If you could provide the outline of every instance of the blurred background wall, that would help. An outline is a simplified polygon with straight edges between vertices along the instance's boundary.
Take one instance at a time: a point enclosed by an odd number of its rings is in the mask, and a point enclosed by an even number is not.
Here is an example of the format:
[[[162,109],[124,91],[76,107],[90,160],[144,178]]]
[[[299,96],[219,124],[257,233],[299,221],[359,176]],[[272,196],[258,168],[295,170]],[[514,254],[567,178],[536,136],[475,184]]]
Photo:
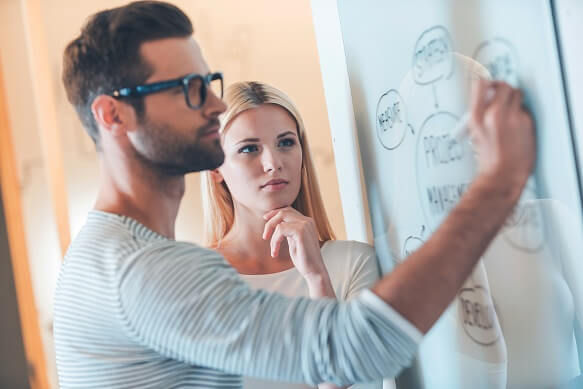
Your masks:
[[[92,143],[66,99],[61,81],[62,55],[65,45],[76,36],[87,17],[97,11],[127,3],[120,0],[102,0],[98,2],[82,0],[0,0],[0,67],[4,81],[4,90],[11,140],[0,147],[10,147],[14,154],[15,184],[7,190],[19,195],[24,231],[21,238],[25,241],[28,254],[11,260],[29,266],[30,281],[45,357],[50,387],[57,388],[52,337],[52,298],[63,253],[71,239],[81,227],[97,193],[98,171],[97,156]],[[224,71],[226,85],[241,80],[261,80],[282,89],[296,102],[304,118],[326,207],[333,227],[341,240],[345,235],[333,153],[312,22],[309,0],[282,1],[264,0],[171,0],[192,18],[196,37],[212,70]],[[187,176],[187,190],[177,219],[177,239],[202,242],[202,214],[198,174]]]

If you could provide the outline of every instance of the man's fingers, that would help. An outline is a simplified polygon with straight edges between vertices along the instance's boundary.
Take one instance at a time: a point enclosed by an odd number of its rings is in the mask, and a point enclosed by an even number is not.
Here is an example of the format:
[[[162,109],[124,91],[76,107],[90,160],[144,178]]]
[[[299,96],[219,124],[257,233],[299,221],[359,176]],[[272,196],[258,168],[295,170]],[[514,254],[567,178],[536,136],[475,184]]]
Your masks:
[[[496,92],[492,102],[484,114],[483,123],[492,130],[497,131],[502,130],[508,127],[508,121],[512,115],[516,113],[511,105],[518,91],[504,82],[497,82]]]
[[[491,103],[489,104],[492,108],[498,110],[496,111],[502,112],[507,110],[512,99],[514,94],[515,89],[506,83],[498,81],[493,82],[493,87],[495,91]]]
[[[522,108],[524,99],[523,94],[521,90],[517,89],[515,91],[509,104],[511,109],[514,111],[515,110],[521,110]]]
[[[486,94],[487,89],[491,86],[491,82],[484,80],[480,78],[474,81],[472,85],[472,89],[470,105],[472,120],[476,123],[481,123],[486,107],[487,107]]]

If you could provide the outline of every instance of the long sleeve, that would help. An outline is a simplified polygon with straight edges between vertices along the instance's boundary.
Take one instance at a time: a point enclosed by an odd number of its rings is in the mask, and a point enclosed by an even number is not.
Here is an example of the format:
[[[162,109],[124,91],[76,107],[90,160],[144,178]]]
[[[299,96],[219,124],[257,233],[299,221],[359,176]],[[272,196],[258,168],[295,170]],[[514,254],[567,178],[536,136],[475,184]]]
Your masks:
[[[378,262],[374,248],[367,244],[358,242],[349,242],[350,248],[347,260],[348,272],[347,276],[348,284],[345,300],[350,300],[360,294],[363,290],[370,289],[380,278],[380,272]],[[350,385],[350,389],[382,389],[383,385],[382,379],[374,382]]]
[[[188,243],[158,242],[134,253],[118,270],[119,314],[128,335],[136,341],[167,357],[193,365],[205,366],[227,372],[268,379],[307,383],[313,386],[323,381],[343,385],[355,382],[366,382],[394,376],[411,363],[421,337],[420,333],[368,289],[348,303],[342,303],[330,299],[312,300],[305,298],[290,298],[249,288],[219,254]]]

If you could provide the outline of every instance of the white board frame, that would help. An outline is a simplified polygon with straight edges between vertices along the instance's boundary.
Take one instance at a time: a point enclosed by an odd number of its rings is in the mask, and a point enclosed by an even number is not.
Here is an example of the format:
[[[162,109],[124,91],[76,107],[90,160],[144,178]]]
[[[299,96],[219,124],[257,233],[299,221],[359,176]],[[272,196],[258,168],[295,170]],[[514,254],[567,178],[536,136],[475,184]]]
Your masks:
[[[366,188],[364,180],[353,105],[337,3],[337,0],[311,0],[312,12],[328,115],[331,130],[341,201],[344,217],[347,239],[365,242],[373,245],[373,236],[368,207]]]
[[[580,38],[583,34],[583,3],[579,0],[551,0],[557,45],[562,74],[568,114],[572,140],[581,201],[583,206],[583,51],[581,47]]]

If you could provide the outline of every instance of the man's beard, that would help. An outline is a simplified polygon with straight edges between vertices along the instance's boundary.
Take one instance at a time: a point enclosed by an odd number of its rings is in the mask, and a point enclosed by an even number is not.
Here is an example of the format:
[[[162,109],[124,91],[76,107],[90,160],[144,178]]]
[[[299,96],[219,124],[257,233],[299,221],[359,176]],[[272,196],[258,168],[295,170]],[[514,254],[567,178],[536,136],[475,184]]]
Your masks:
[[[193,130],[191,134],[178,133],[169,126],[152,123],[146,117],[140,120],[140,128],[133,142],[137,157],[143,162],[161,173],[171,176],[184,175],[191,172],[197,172],[205,170],[212,170],[218,168],[224,162],[224,154],[218,138],[211,140],[201,140],[200,136],[214,126],[218,126],[218,119],[212,120],[204,126]]]

